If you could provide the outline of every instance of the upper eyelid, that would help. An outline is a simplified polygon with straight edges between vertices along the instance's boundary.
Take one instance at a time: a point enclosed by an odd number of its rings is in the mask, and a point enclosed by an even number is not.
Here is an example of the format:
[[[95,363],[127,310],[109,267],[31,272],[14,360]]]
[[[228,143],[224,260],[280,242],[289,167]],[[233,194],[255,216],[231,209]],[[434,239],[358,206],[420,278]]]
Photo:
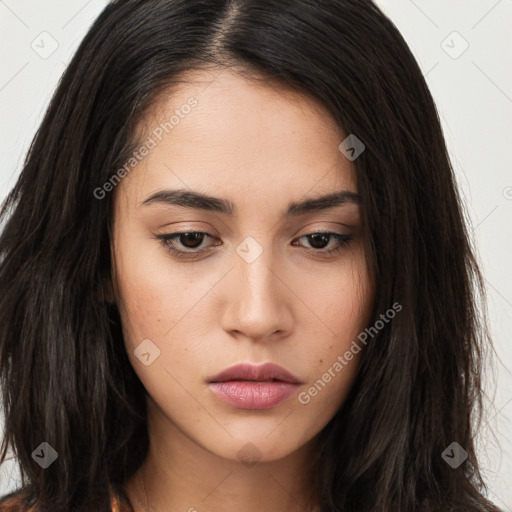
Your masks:
[[[210,232],[202,230],[194,229],[186,229],[173,232],[159,234],[156,236],[163,237],[172,237],[184,234],[193,233],[197,233],[204,234],[212,238],[218,238],[218,236]],[[322,228],[317,229],[313,229],[304,233],[304,234],[296,236],[294,234],[294,238],[301,238],[304,236],[320,233],[346,235],[350,233],[340,233],[334,229]]]
[[[300,231],[305,230],[304,234],[301,236],[318,232],[336,232],[340,229],[350,230],[359,229],[359,222],[351,222],[347,223],[331,221],[326,221],[325,219],[321,219],[316,222],[310,222],[307,227],[303,227],[295,231],[292,236],[296,236]],[[163,230],[162,235],[167,235],[171,236],[175,234],[192,233],[203,233],[215,237],[220,237],[220,234],[216,234],[218,230],[193,226],[189,227],[177,228],[177,231],[172,231],[168,232],[164,230],[175,223],[162,225],[157,231]],[[332,225],[336,225],[336,228],[323,226],[319,227],[309,228],[308,226],[312,224],[317,224],[317,222],[326,222]],[[228,235],[232,235],[233,233],[231,229],[228,230]],[[343,235],[347,233],[339,233]]]

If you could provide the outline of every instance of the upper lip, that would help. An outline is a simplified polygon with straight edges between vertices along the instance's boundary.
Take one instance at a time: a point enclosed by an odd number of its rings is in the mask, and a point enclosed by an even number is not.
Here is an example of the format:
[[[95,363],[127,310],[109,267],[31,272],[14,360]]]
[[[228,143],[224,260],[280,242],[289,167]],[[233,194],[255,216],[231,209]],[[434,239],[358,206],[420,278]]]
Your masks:
[[[223,382],[237,380],[260,381],[266,381],[275,380],[297,384],[301,383],[298,378],[282,367],[274,363],[266,363],[261,365],[257,365],[242,363],[229,367],[218,374],[208,379],[209,383],[218,382]]]

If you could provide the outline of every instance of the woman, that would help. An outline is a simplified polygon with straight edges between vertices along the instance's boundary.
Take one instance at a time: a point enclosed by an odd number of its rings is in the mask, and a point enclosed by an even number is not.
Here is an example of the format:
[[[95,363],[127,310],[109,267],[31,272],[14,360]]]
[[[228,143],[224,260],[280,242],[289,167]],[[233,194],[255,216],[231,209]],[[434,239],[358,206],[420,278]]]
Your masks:
[[[375,511],[497,511],[485,497],[473,443],[481,406],[480,371],[482,352],[490,344],[476,306],[483,285],[471,247],[436,109],[417,63],[396,28],[370,0],[241,0],[235,1],[121,0],[110,3],[90,30],[65,73],[30,150],[20,177],[4,204],[0,276],[0,365],[6,421],[3,458],[9,443],[16,449],[24,486],[4,501],[3,510],[70,511],[114,510]]]

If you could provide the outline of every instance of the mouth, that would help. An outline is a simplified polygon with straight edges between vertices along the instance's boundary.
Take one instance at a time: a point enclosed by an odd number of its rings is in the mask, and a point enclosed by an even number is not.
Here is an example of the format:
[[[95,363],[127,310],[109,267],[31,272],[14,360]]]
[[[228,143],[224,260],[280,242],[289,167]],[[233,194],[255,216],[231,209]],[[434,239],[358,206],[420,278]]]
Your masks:
[[[272,363],[267,363],[258,366],[251,364],[240,364],[230,367],[207,380],[210,383],[215,383],[231,381],[262,382],[285,382],[293,384],[301,384],[300,380],[290,372],[279,365]]]
[[[207,381],[210,388],[218,398],[232,406],[241,409],[269,409],[277,406],[291,396],[302,382],[296,377],[282,367],[273,363],[267,363],[260,366],[249,364],[236,365],[225,370]]]

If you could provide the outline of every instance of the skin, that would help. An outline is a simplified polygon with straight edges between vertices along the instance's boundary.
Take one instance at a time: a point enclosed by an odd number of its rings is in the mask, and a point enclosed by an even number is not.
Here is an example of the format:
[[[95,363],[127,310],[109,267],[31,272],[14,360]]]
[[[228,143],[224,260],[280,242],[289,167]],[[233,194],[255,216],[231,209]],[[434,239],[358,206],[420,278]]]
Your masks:
[[[337,148],[345,136],[327,111],[317,101],[279,86],[256,84],[228,70],[190,73],[191,83],[182,84],[147,116],[142,126],[153,129],[193,97],[199,102],[115,188],[113,234],[113,295],[121,313],[126,349],[136,372],[147,391],[150,450],[144,465],[124,486],[135,511],[303,511],[309,486],[305,474],[315,448],[315,437],[339,409],[353,380],[362,350],[306,406],[298,401],[297,393],[307,391],[350,345],[367,324],[373,293],[365,261],[360,205],[352,202],[287,218],[287,204],[342,190],[358,192],[353,164]],[[303,382],[294,395],[269,410],[244,410],[223,402],[209,389],[206,379],[239,362],[280,364]],[[180,188],[230,200],[237,209],[234,216],[156,202],[145,206],[141,202],[159,190]],[[194,243],[184,238],[174,239],[174,246],[185,251],[206,249],[202,255],[182,260],[170,254],[157,236],[185,230],[212,234]],[[340,246],[334,237],[316,243],[304,236],[317,230],[353,235],[353,239],[338,252],[326,256],[321,253]],[[133,352],[147,338],[160,350],[160,355],[146,367]],[[250,235],[263,250],[253,262],[246,262],[235,249]],[[242,460],[241,453],[253,455],[253,464]]]

